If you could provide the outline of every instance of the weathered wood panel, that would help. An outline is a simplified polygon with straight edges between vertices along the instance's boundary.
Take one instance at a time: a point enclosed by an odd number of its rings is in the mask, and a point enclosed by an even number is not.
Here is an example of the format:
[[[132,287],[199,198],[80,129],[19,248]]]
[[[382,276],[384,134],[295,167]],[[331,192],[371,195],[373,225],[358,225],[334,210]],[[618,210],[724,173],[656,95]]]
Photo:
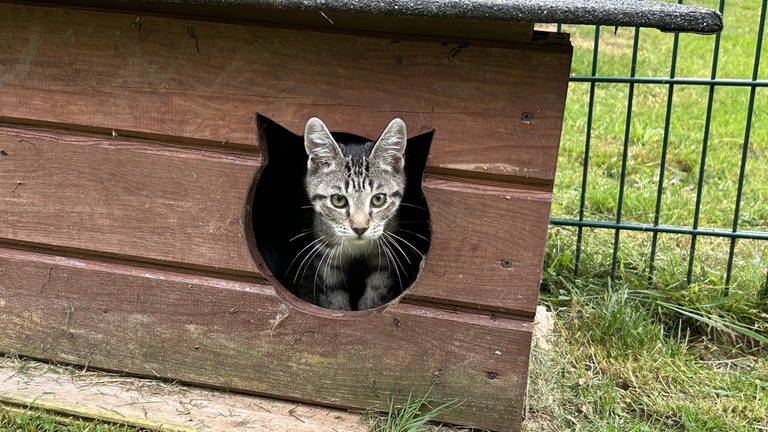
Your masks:
[[[368,429],[360,415],[343,410],[260,397],[206,389],[106,373],[53,367],[49,364],[0,357],[0,403],[7,405],[61,412],[83,418],[92,418],[151,430],[173,432],[241,432],[258,430],[276,432],[363,432]]]
[[[550,207],[551,193],[545,191],[500,185],[492,185],[475,182],[448,180],[429,175],[424,182],[424,191],[431,209],[432,233],[432,245],[420,277],[407,293],[407,299],[483,309],[488,311],[513,313],[533,320],[537,300]]]
[[[570,59],[570,45],[554,43],[442,43],[439,39],[325,32],[14,4],[0,4],[0,122],[0,269],[0,350],[41,358],[344,407],[385,407],[389,396],[423,395],[434,382],[434,400],[463,399],[463,405],[443,415],[443,420],[499,430],[519,430],[523,406],[529,348]],[[292,298],[253,261],[248,211],[269,211],[269,204],[251,202],[252,183],[262,164],[253,117],[257,111],[298,133],[309,116],[321,116],[331,129],[375,137],[394,115],[405,118],[411,136],[436,129],[423,187],[432,217],[432,244],[421,277],[399,302],[377,310],[348,313],[324,310]]]
[[[0,117],[66,123],[129,131],[254,145],[253,112],[261,112],[296,132],[303,130],[303,122],[310,116],[321,116],[331,128],[376,137],[393,116],[403,116],[412,134],[434,128],[438,131],[429,164],[434,169],[527,179],[534,182],[552,183],[570,62],[569,44],[512,44],[506,47],[447,44],[215,23],[167,18],[125,14],[0,4],[0,39],[6,49],[0,51]],[[533,116],[522,121],[525,111]]]
[[[121,256],[137,260],[158,262],[217,271],[258,275],[257,271],[244,236],[244,216],[249,190],[260,163],[260,158],[252,155],[187,149],[143,141],[75,134],[53,129],[0,127],[0,147],[6,154],[0,157],[0,239]]]
[[[29,356],[148,376],[159,377],[336,406],[362,408],[385,407],[390,394],[403,401],[409,394],[422,395],[434,384],[430,398],[436,401],[459,399],[464,403],[440,416],[445,421],[498,430],[519,430],[523,406],[532,324],[500,318],[400,305],[346,319],[315,313],[315,307],[289,307],[268,286],[115,264],[109,264],[3,248],[0,252],[0,352],[14,352]]]
[[[247,240],[250,219],[244,220],[246,206],[253,205],[253,211],[269,211],[269,203],[250,203],[250,189],[262,160],[251,154],[165,145],[144,140],[105,137],[38,128],[0,127],[0,148],[7,154],[0,157],[0,214],[4,221],[0,226],[0,241],[26,244],[194,269],[260,277]],[[545,239],[550,192],[505,185],[486,185],[427,176],[424,189],[431,213],[433,238],[425,269],[409,293],[413,299],[510,313],[533,318],[542,258],[541,247]]]

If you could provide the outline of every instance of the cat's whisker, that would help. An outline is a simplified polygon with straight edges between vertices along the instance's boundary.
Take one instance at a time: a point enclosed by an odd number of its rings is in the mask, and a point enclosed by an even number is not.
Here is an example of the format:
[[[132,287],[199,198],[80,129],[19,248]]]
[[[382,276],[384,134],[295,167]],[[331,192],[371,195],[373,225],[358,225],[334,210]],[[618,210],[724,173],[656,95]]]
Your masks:
[[[393,246],[398,247],[398,246],[393,240],[386,237],[382,237],[384,240],[384,246],[389,250],[392,260],[395,265],[395,269],[399,280],[400,280],[400,286],[403,287],[402,282],[400,279],[400,270],[402,270],[402,275],[405,277],[408,273],[407,269],[393,247]]]
[[[377,247],[377,271],[381,271],[381,243],[380,245],[381,240],[380,238],[376,238],[375,242]]]
[[[411,265],[411,261],[408,256],[402,248],[395,242],[393,238],[389,237],[388,242],[393,245],[398,249],[409,265]],[[392,251],[393,255],[401,265],[404,275],[408,275],[408,271],[405,268],[405,267],[402,263],[397,257],[393,249]],[[403,288],[402,284],[401,283],[401,288]]]
[[[337,246],[333,246],[328,252],[328,258],[326,262],[325,266],[323,270],[323,276],[324,280],[328,278],[329,271],[331,270],[331,265],[334,259],[335,255],[337,255],[338,251],[340,248]]]
[[[313,280],[313,298],[316,298],[317,294],[317,278],[318,272],[321,267],[322,262],[325,257],[328,253],[328,252],[327,248],[323,251],[323,255],[320,260],[320,263],[316,266],[315,273]],[[302,275],[302,279],[304,279],[304,275]],[[306,273],[306,268],[305,270],[305,275]]]
[[[398,245],[396,241],[392,241],[391,243],[398,249],[406,260],[408,264],[411,264],[410,260],[408,256],[404,250]],[[393,238],[390,236],[394,236],[394,234],[390,233],[389,233],[385,231],[382,234],[388,237]]]
[[[336,265],[337,269],[342,267],[342,257],[343,247],[335,247],[337,264]],[[347,287],[346,278],[345,279],[345,274],[342,270],[339,273],[341,280],[341,284],[345,287]]]
[[[310,265],[314,258],[322,249],[322,245],[318,245],[309,252],[302,262],[297,268],[294,277],[294,283],[305,278],[307,270],[309,269]]]
[[[313,230],[309,229],[307,229],[291,238],[289,241],[290,242],[294,241],[299,238],[313,233]]]
[[[313,280],[313,288],[316,287],[317,282],[317,278],[319,270],[323,267],[323,261],[332,254],[333,248],[329,249],[325,249],[322,256],[319,261],[316,268],[315,273]],[[324,268],[322,274],[324,278],[327,276],[327,269]]]
[[[428,211],[428,209],[420,206],[408,203],[403,202],[401,201],[399,205],[402,206],[406,206],[414,208],[425,211]]]
[[[324,247],[329,242],[323,241],[315,246],[306,256],[301,263],[297,269],[294,279],[294,283],[296,283],[299,277],[299,273],[303,267],[304,270],[300,278],[303,279],[305,275],[311,261]],[[323,236],[319,239],[322,240]]]
[[[414,246],[409,242],[403,238],[396,234],[392,233],[387,233],[388,235],[400,240],[401,241],[406,245],[410,247],[418,254],[423,257],[423,255],[419,249]]]
[[[316,239],[309,243],[300,250],[293,259],[286,270],[286,273],[290,272],[290,270],[297,259],[303,254],[305,250],[309,249],[318,243],[322,242],[324,238],[325,237],[320,237]]]
[[[398,226],[403,225],[424,225],[424,220],[417,220],[419,219],[412,220],[408,220],[400,219],[398,222]]]
[[[386,237],[381,237],[383,249],[387,258],[387,263],[392,265],[389,267],[395,269],[395,274],[398,280],[398,284],[402,289],[403,285],[402,280],[400,276],[400,272],[398,268],[399,261],[396,257],[388,244]],[[403,269],[403,270],[405,274],[405,269]]]
[[[418,233],[414,231],[405,229],[404,228],[400,228],[399,231],[401,231],[406,232],[410,234],[418,237],[428,242],[430,241],[429,238],[425,237],[425,236]]]
[[[351,248],[348,242],[344,241],[343,243],[342,241],[342,249],[346,249],[347,252],[351,252]]]

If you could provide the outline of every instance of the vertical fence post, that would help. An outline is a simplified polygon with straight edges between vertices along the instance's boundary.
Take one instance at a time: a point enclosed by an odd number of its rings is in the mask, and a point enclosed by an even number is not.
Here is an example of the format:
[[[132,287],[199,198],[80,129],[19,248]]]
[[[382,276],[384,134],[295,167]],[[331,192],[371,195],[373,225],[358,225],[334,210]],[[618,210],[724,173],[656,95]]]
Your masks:
[[[659,226],[661,212],[667,157],[674,92],[674,83],[672,82],[668,85],[667,102],[666,107],[664,129],[663,133],[658,182],[653,224],[654,228]],[[648,285],[652,287],[658,238],[658,231],[654,230],[652,237],[651,248],[649,260],[648,281]],[[679,41],[679,33],[674,33],[673,46],[670,64],[670,78],[674,79],[676,75],[676,69]],[[677,0],[680,5],[682,0]]]
[[[764,282],[762,292],[761,291],[761,296],[763,300],[768,300],[768,269],[766,272],[766,278]]]
[[[624,195],[626,180],[626,173],[632,118],[632,111],[634,99],[634,95],[635,81],[630,81],[627,100],[627,109],[623,144],[622,157],[616,215],[615,221],[617,225],[622,223],[622,214]],[[613,251],[611,265],[610,281],[615,281],[618,262],[618,253],[620,245],[620,228],[616,228],[614,234]],[[635,78],[637,62],[640,28],[636,26],[634,35],[632,57],[630,68],[630,78]]]
[[[708,146],[709,142],[714,94],[716,86],[714,82],[709,85],[706,109],[704,128],[702,140],[702,146],[698,176],[694,213],[692,224],[692,228],[695,230],[699,228],[699,223],[703,192],[704,179],[704,175],[706,167]],[[697,234],[692,234],[691,239],[686,280],[686,286],[691,285],[693,278],[693,267],[695,262],[697,239]],[[718,65],[720,45],[721,33],[718,33],[715,37],[713,49],[710,78],[713,82],[716,78]],[[719,7],[719,13],[724,13],[724,0],[720,0]]]
[[[594,109],[594,104],[596,84],[593,80],[590,84],[589,92],[588,107],[583,165],[578,218],[580,222],[584,221],[585,204],[586,198],[587,183],[589,168],[589,160],[591,141],[591,133]],[[598,55],[599,51],[600,25],[595,26],[592,58],[591,75],[593,77],[597,76]],[[574,276],[578,277],[581,258],[583,235],[583,226],[579,225],[577,229],[576,251],[574,265]]]
[[[766,11],[766,7],[768,0],[763,0],[762,3],[753,67],[752,77],[753,85],[751,85],[747,110],[747,115],[738,181],[732,228],[733,233],[737,233],[739,224],[741,201],[743,192],[744,178],[749,147],[753,114],[756,91],[757,87],[753,84],[758,78]],[[734,255],[737,239],[733,236],[730,241],[728,260],[726,272],[724,295],[728,295],[730,288]]]

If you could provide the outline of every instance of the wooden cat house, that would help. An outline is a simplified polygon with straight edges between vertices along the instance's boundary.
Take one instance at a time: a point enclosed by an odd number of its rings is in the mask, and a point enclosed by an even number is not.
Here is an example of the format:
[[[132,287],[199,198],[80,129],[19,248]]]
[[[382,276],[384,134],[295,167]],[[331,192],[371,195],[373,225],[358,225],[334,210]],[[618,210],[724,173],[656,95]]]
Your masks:
[[[529,353],[572,50],[567,34],[533,30],[535,21],[651,26],[667,30],[717,32],[721,23],[718,13],[688,6],[640,2],[519,0],[425,1],[244,0],[240,1],[131,0],[105,1],[0,2],[0,330],[0,352],[330,406],[367,409],[427,394],[431,403],[458,401],[439,420],[494,430],[519,430],[523,415]],[[372,310],[345,312],[320,308],[297,299],[273,274],[259,248],[257,232],[271,232],[259,216],[273,214],[276,201],[255,193],[266,164],[267,124],[298,136],[311,116],[321,117],[331,130],[375,139],[393,117],[404,119],[411,137],[423,137],[425,170],[419,186],[428,209],[429,246],[421,269],[412,285],[396,300]],[[269,197],[281,196],[281,182],[272,182]]]

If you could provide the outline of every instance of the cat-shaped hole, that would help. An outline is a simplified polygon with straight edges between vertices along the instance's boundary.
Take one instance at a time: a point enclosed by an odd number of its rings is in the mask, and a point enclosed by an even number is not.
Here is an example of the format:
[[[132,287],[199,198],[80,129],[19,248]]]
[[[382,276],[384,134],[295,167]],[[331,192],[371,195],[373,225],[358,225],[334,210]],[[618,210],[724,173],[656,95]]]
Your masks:
[[[434,131],[406,139],[405,124],[399,119],[394,119],[377,140],[342,132],[330,132],[321,119],[309,119],[303,136],[294,134],[268,118],[257,115],[257,125],[262,153],[266,159],[253,192],[252,213],[253,233],[259,255],[276,280],[296,297],[322,307],[341,310],[362,310],[380,306],[397,297],[415,281],[430,245],[431,233],[428,206],[421,187],[423,174]]]

